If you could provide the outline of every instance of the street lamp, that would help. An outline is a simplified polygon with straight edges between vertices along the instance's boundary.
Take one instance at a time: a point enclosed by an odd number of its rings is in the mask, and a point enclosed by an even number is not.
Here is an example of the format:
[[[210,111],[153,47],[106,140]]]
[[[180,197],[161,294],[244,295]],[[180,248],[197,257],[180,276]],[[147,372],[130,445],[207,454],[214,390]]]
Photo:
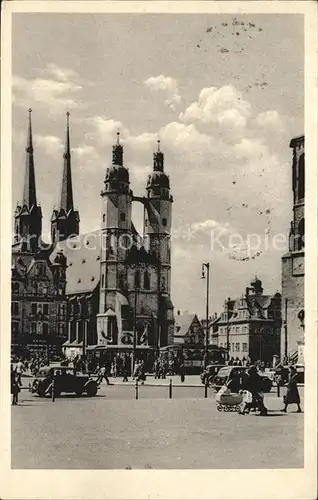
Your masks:
[[[204,367],[205,369],[208,363],[208,356],[209,334],[209,298],[210,276],[210,263],[203,263],[202,266],[202,272],[201,279],[206,279],[206,329],[205,346],[204,363]],[[205,273],[205,268],[206,270],[206,276]]]
[[[227,335],[226,340],[227,350],[228,362],[230,358],[230,346],[229,335],[230,331],[229,316],[230,304],[231,300],[232,299],[228,298],[226,303],[227,317]]]

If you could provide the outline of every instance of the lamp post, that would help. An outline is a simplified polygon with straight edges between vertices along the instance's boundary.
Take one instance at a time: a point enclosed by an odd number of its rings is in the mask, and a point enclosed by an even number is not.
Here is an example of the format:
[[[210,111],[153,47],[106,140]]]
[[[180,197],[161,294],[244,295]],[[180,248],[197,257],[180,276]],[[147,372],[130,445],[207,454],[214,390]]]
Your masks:
[[[229,337],[230,329],[229,318],[229,314],[230,298],[228,298],[226,303],[227,317],[227,335],[226,340],[227,350],[228,362],[230,358],[230,344]]]
[[[137,299],[138,287],[135,278],[134,301],[134,311],[133,332],[133,345],[132,360],[132,364],[131,371],[133,375],[135,363],[136,357],[137,336]]]
[[[203,263],[202,266],[202,273],[201,277],[202,279],[206,279],[206,327],[205,346],[204,363],[204,367],[205,369],[208,363],[208,356],[209,334],[209,300],[210,278],[210,263]],[[205,271],[206,269],[206,273],[205,275]]]

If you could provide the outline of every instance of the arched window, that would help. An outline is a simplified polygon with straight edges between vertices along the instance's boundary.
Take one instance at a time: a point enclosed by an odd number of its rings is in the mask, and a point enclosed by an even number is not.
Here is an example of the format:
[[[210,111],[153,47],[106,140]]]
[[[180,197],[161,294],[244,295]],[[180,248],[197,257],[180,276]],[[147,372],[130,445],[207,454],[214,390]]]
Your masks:
[[[304,154],[302,154],[299,159],[298,172],[298,199],[303,199],[305,194],[305,175]]]
[[[146,270],[144,274],[144,289],[146,290],[150,290],[150,277],[148,271]]]
[[[303,217],[299,222],[298,227],[297,236],[297,249],[300,250],[305,247],[305,221]]]
[[[135,288],[140,288],[140,281],[141,283],[140,276],[140,272],[141,271],[137,270],[135,272]]]
[[[166,278],[162,277],[161,284],[161,290],[164,291],[165,291],[166,287],[166,284],[165,279]]]

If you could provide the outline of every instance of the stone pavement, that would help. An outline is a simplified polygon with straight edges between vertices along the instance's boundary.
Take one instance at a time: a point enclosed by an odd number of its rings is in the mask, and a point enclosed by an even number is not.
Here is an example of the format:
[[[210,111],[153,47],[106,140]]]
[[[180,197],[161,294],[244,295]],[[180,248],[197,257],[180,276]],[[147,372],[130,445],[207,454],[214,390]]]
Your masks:
[[[236,413],[217,412],[214,391],[209,389],[209,397],[205,400],[203,387],[175,387],[172,400],[168,398],[168,387],[140,386],[139,400],[134,399],[135,393],[132,385],[120,385],[108,386],[103,384],[96,398],[63,396],[53,402],[48,398],[37,398],[24,389],[20,394],[20,404],[11,410],[12,448],[12,468],[68,468],[72,469],[153,468],[295,468],[303,466],[303,414],[294,413],[296,408],[291,407],[288,414],[281,414],[282,401],[273,393],[266,395],[266,404],[270,410],[268,418],[254,415],[242,416]]]

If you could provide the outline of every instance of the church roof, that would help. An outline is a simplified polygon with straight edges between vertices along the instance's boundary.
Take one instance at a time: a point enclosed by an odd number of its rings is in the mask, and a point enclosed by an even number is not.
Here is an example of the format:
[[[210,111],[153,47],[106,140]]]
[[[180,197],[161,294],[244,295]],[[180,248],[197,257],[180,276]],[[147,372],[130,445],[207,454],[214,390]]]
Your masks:
[[[91,292],[96,288],[99,283],[100,277],[100,231],[98,230],[89,233],[69,238],[57,244],[50,257],[51,262],[53,263],[58,251],[62,250],[67,259],[66,280],[66,295]]]

